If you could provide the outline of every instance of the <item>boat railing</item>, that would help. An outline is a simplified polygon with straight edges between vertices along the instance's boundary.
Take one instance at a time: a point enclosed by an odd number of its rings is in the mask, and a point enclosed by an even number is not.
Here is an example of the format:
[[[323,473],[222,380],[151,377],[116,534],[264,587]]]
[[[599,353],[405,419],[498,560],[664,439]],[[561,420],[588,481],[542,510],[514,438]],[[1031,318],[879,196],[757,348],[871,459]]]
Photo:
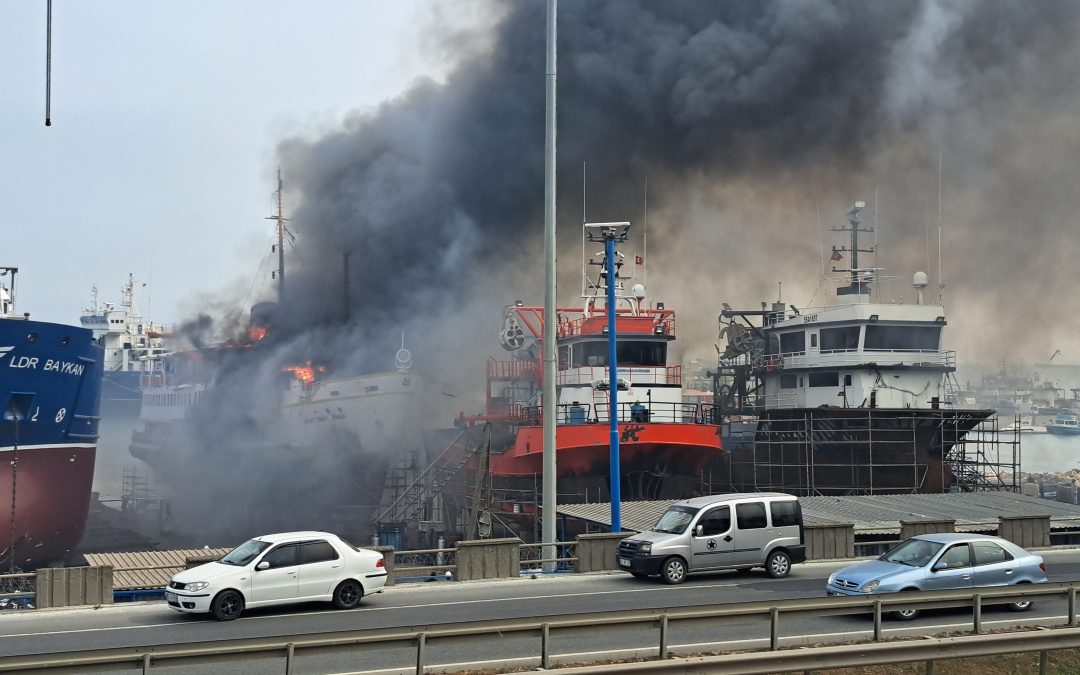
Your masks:
[[[870,363],[878,365],[899,365],[933,367],[943,367],[949,369],[956,369],[955,351],[925,350],[898,350],[846,349],[844,350],[825,350],[815,353],[809,353],[804,351],[769,355],[763,355],[754,363],[755,367],[769,372],[788,369],[843,367],[857,367]]]
[[[769,409],[778,408],[794,408],[803,406],[803,401],[798,391],[789,393],[769,394],[760,397],[763,402],[764,407]]]
[[[682,366],[618,366],[618,379],[627,381],[631,387],[636,386],[661,385],[682,385]],[[609,380],[609,369],[605,366],[582,366],[566,370],[562,370],[557,373],[557,386],[591,386],[599,382],[607,384]]]
[[[715,407],[710,404],[676,403],[670,402],[635,402],[620,402],[618,420],[623,423],[716,424],[717,414]],[[610,403],[572,403],[556,405],[557,425],[568,425],[610,423]],[[542,409],[538,406],[515,406],[513,412],[513,421],[524,426],[537,426],[542,424]]]

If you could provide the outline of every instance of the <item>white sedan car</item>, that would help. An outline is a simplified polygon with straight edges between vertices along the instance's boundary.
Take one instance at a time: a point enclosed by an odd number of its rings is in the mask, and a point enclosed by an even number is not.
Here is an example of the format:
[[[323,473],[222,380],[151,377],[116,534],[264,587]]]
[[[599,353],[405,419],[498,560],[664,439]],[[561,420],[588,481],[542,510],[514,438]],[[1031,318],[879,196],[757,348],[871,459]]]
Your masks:
[[[310,531],[265,535],[249,540],[220,559],[179,573],[172,578],[166,589],[165,597],[169,607],[184,613],[209,613],[219,620],[226,621],[236,619],[246,607],[260,607],[314,601],[327,601],[342,609],[356,608],[364,595],[379,591],[385,584],[387,576],[382,554],[353,546],[335,535],[324,532]]]

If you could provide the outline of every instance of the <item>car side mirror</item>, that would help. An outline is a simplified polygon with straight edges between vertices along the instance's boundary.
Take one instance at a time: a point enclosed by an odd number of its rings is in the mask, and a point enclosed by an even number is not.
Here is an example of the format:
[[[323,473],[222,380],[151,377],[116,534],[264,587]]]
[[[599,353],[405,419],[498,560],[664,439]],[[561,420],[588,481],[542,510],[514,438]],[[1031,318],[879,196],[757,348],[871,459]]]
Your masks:
[[[940,561],[933,565],[932,571],[938,571],[948,569],[948,564],[944,562]]]
[[[698,525],[696,526],[695,531],[696,536],[703,536],[704,532],[704,530],[703,525]]]
[[[268,561],[262,561],[257,564],[257,565],[255,569],[259,571],[269,569],[270,565]]]

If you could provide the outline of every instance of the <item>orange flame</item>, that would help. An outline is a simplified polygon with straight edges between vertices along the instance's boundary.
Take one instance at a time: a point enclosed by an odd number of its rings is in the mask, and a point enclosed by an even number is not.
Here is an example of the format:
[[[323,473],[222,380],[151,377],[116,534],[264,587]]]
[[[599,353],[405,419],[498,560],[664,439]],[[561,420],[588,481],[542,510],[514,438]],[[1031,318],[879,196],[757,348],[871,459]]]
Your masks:
[[[291,372],[299,382],[305,385],[310,385],[315,381],[316,373],[325,373],[325,367],[321,366],[313,366],[310,360],[303,366],[287,366],[283,368],[283,372]]]
[[[249,342],[255,342],[260,341],[266,337],[267,331],[266,327],[252,325],[248,327],[248,336]]]

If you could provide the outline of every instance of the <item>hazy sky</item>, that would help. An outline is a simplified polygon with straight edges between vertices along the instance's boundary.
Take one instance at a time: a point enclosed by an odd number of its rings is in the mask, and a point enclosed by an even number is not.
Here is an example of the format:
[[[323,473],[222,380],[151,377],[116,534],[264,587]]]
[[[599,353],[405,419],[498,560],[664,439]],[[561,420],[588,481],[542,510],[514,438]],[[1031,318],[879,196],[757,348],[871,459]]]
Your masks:
[[[338,125],[347,112],[369,108],[404,91],[417,76],[442,77],[444,68],[419,40],[431,20],[430,2],[348,2],[343,0],[192,2],[157,0],[153,2],[55,0],[53,20],[52,127],[44,127],[46,2],[0,1],[0,264],[20,266],[18,309],[44,321],[76,322],[95,284],[101,301],[117,302],[129,271],[148,285],[135,296],[145,316],[171,324],[196,310],[198,293],[252,288],[272,283],[266,267],[256,276],[272,238],[271,207],[277,142],[289,136],[315,133]]]

